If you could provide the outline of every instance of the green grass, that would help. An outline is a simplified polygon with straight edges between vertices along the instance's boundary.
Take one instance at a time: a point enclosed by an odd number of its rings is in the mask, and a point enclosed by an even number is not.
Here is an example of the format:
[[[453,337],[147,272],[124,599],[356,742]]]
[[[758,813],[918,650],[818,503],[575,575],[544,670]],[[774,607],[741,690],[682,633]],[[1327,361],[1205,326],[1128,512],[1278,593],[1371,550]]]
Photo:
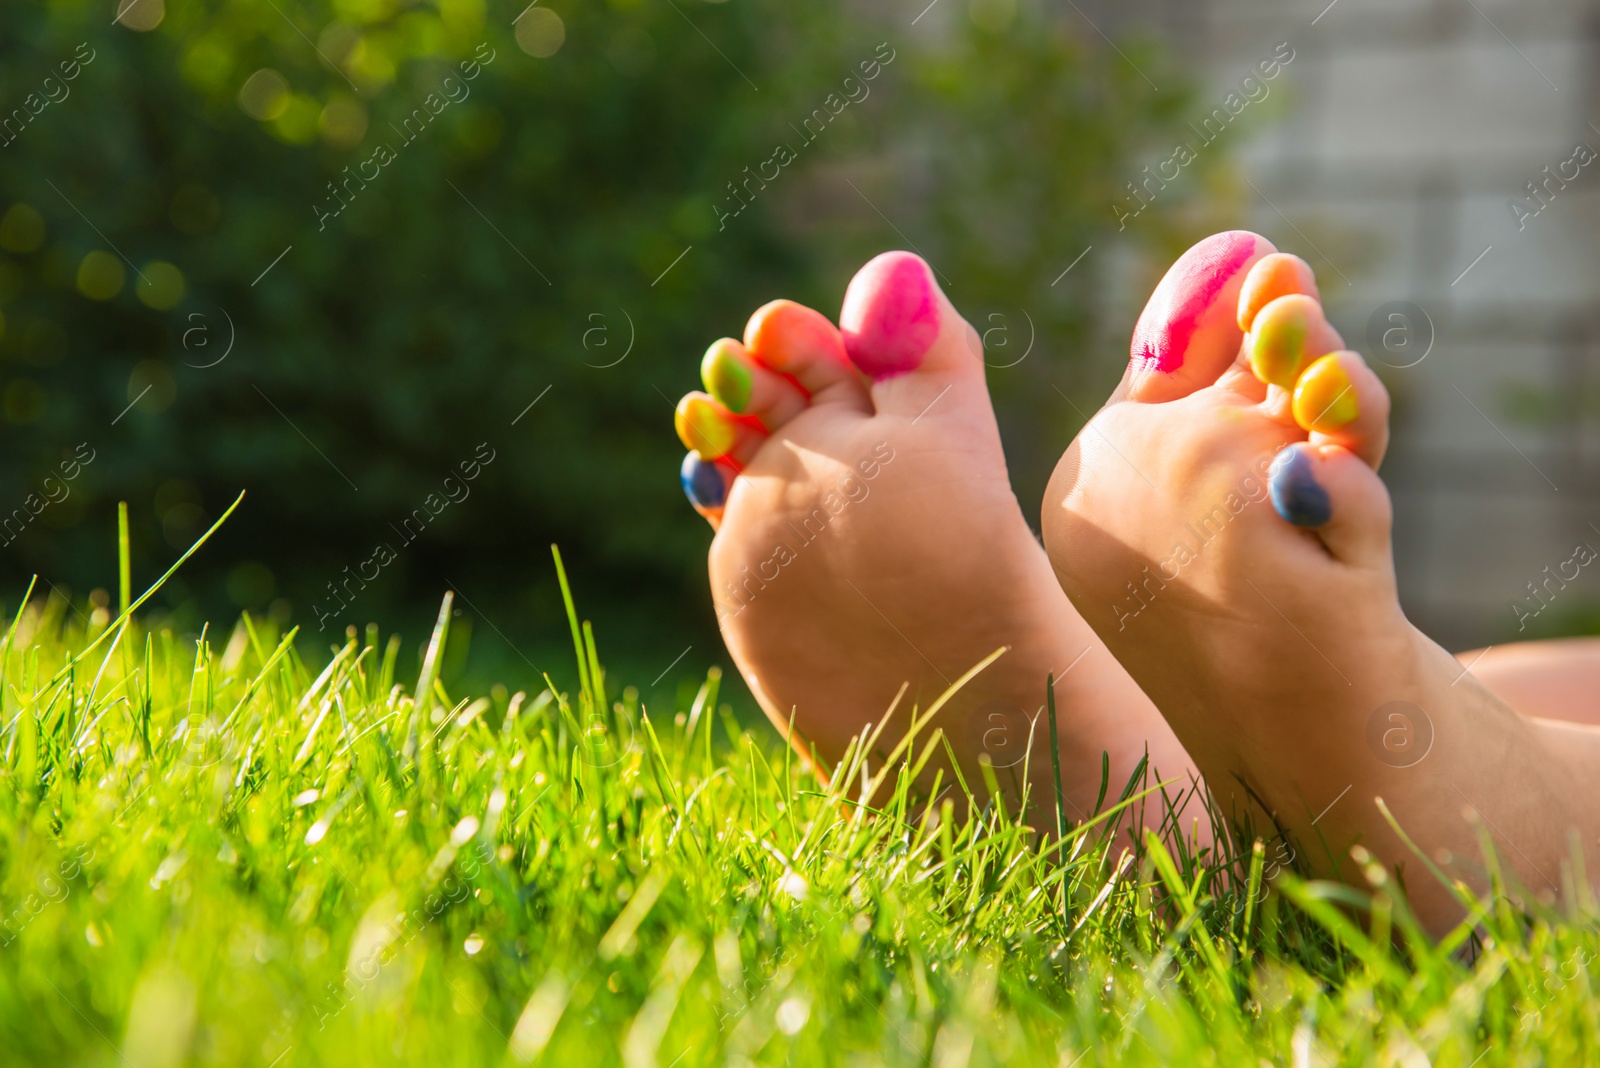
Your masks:
[[[1153,840],[1137,859],[1108,851],[1107,820],[1052,846],[1029,828],[1055,825],[1053,797],[1020,814],[997,804],[935,815],[917,803],[904,760],[843,768],[828,790],[799,768],[771,730],[743,730],[718,700],[719,674],[685,685],[675,706],[647,708],[603,674],[593,635],[572,613],[576,686],[485,696],[448,692],[436,673],[448,635],[442,621],[417,676],[400,674],[401,648],[373,630],[309,661],[289,636],[245,618],[226,634],[145,633],[132,617],[46,599],[18,611],[0,651],[0,1061],[44,1065],[440,1065],[963,1064],[1480,1065],[1596,1063],[1593,912],[1512,907],[1503,895],[1479,912],[1475,948],[1466,927],[1437,945],[1415,934],[1399,899],[1299,881],[1271,863],[1273,844],[1213,870]],[[889,800],[871,813],[856,803],[878,781]],[[926,724],[906,754],[914,764],[936,740]]]

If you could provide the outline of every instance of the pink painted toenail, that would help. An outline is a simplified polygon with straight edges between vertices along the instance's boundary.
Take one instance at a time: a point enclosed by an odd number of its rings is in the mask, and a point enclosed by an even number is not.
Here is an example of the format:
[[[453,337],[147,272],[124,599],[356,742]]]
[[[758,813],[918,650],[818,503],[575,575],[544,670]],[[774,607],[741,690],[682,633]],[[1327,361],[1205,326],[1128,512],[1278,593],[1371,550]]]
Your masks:
[[[914,371],[939,334],[939,306],[928,266],[918,257],[901,251],[878,255],[858,272],[847,289],[841,313],[840,325],[846,351],[856,366],[876,380]]]
[[[1257,235],[1244,231],[1230,231],[1206,239],[1185,253],[1163,279],[1135,329],[1131,352],[1133,359],[1162,372],[1174,372],[1182,366],[1186,352],[1202,318],[1213,308],[1221,292],[1250,260],[1256,249]]]

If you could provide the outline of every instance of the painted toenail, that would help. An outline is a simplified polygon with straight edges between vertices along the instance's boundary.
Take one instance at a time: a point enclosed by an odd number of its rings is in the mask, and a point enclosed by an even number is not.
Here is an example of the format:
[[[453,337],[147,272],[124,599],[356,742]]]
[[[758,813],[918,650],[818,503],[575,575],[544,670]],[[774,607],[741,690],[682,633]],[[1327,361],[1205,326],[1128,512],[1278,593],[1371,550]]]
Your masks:
[[[677,433],[684,445],[708,460],[715,460],[727,454],[734,444],[735,428],[721,409],[705,396],[691,395],[681,400],[676,408],[674,422]]]
[[[1329,354],[1315,361],[1304,373],[1295,387],[1292,405],[1295,421],[1305,430],[1327,432],[1348,425],[1360,414],[1355,390],[1338,354]]]
[[[1279,297],[1296,293],[1304,293],[1314,298],[1318,296],[1314,277],[1308,266],[1299,257],[1286,253],[1273,253],[1263,258],[1254,265],[1241,288],[1237,318],[1237,323],[1242,331],[1249,332],[1258,313],[1269,303]]]
[[[775,300],[758,309],[747,325],[744,337],[744,348],[756,362],[782,374],[791,375],[807,360],[835,360],[843,363],[845,357],[837,331],[826,317],[812,309],[788,300]]]
[[[702,380],[707,391],[732,412],[742,413],[750,401],[753,381],[751,371],[746,362],[742,346],[732,339],[724,338],[715,342],[708,348],[701,365]]]
[[[1206,239],[1184,256],[1162,281],[1157,294],[1137,325],[1132,344],[1132,357],[1155,370],[1171,373],[1181,368],[1191,342],[1204,317],[1210,312],[1225,287],[1250,261],[1257,247],[1257,235],[1244,231],[1233,231]]]
[[[920,258],[905,252],[891,252],[872,259],[852,280],[845,295],[840,322],[846,352],[855,365],[877,381],[915,370],[939,334],[939,304],[929,269]]]
[[[723,474],[715,463],[704,460],[695,453],[691,452],[686,455],[680,470],[680,479],[686,498],[698,509],[708,512],[721,509],[726,500],[727,489]]]
[[[1257,327],[1253,335],[1249,357],[1253,372],[1260,381],[1288,388],[1293,387],[1305,362],[1307,340],[1311,324],[1306,309],[1296,306],[1270,307],[1257,319]]]
[[[1304,528],[1320,528],[1331,520],[1331,501],[1326,491],[1315,480],[1310,454],[1311,446],[1300,443],[1286,448],[1275,461],[1269,476],[1269,491],[1274,508],[1281,517],[1292,524]]]

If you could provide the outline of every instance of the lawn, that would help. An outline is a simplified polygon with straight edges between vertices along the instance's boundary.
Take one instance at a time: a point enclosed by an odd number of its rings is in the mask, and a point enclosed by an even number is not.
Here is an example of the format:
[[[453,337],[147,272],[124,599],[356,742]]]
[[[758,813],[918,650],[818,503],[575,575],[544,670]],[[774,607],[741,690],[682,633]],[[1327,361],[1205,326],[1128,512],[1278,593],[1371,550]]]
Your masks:
[[[1169,836],[1133,856],[1108,848],[1120,786],[1112,783],[1103,819],[1055,841],[1053,797],[1017,813],[997,804],[929,812],[910,785],[910,770],[937,742],[937,713],[896,761],[848,761],[828,788],[800,769],[772,730],[741,727],[718,697],[720,674],[683,682],[673,707],[642,707],[635,689],[605,676],[595,637],[569,602],[575,669],[564,687],[548,679],[483,695],[449,692],[438,676],[450,604],[423,657],[371,628],[328,650],[250,618],[196,637],[141,628],[138,607],[72,605],[34,592],[7,628],[0,665],[0,906],[0,1060],[37,1065],[437,1065],[966,1064],[1478,1065],[1595,1063],[1594,912],[1495,897],[1442,943],[1421,937],[1381,871],[1374,896],[1295,878],[1274,842],[1206,866]]]

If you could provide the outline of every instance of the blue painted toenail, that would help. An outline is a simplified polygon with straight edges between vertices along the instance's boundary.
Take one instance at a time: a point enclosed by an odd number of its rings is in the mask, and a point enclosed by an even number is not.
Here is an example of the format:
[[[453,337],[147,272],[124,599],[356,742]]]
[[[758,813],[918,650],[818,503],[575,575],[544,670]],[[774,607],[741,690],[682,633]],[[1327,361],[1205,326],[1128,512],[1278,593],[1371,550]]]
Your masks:
[[[695,453],[691,452],[686,455],[680,471],[681,484],[687,497],[692,504],[705,509],[719,508],[725,503],[726,487],[722,474],[715,463],[704,460]]]
[[[1315,480],[1309,445],[1296,444],[1285,450],[1277,459],[1270,473],[1269,490],[1274,508],[1281,517],[1292,524],[1304,528],[1320,528],[1330,521],[1332,512],[1330,499],[1327,493]]]

